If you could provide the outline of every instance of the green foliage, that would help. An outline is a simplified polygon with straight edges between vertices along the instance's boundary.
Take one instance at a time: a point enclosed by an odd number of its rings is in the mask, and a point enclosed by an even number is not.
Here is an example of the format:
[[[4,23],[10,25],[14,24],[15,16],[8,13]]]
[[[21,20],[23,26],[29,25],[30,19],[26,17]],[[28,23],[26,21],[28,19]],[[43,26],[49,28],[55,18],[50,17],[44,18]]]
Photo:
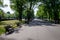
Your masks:
[[[15,15],[13,14],[9,14],[5,13],[4,15],[4,19],[11,19],[9,18],[14,19],[15,17]]]
[[[34,12],[32,8],[32,10],[28,9],[26,10],[25,10],[23,15],[27,18],[30,17],[30,18],[34,18]]]
[[[22,12],[25,10],[27,10],[27,7],[31,12],[30,12],[30,16],[32,15],[34,15],[34,13],[31,13],[32,12],[34,12],[32,11],[35,4],[36,4],[37,0],[21,0],[23,1],[19,0],[10,0],[11,2],[11,8],[18,12],[19,13],[18,17],[20,18],[18,19],[22,19],[22,16],[26,17],[24,18],[28,17],[29,17],[29,16],[25,16],[28,15]],[[29,4],[29,5],[28,6],[28,4]],[[33,17],[34,16],[32,16],[32,17]]]
[[[11,8],[18,12],[19,14],[19,20],[22,20],[22,14],[24,7],[24,6],[26,2],[26,0],[21,0],[23,1],[19,0],[10,0],[11,2]]]
[[[14,16],[17,20],[19,17],[19,13],[15,11],[14,14]]]
[[[4,5],[3,4],[3,0],[0,0],[0,6]]]
[[[4,14],[3,10],[0,9],[0,17],[3,18],[4,18]]]
[[[23,13],[22,17],[25,18],[27,18],[27,10],[24,10]]]
[[[10,0],[11,2],[11,8],[17,11],[17,12],[22,9],[20,8],[25,5],[26,1],[27,0],[21,0],[23,1],[19,0]]]
[[[41,4],[38,9],[39,9],[37,12],[36,16],[39,18],[42,18],[42,16],[46,16],[46,14],[44,10],[45,8],[43,4]]]
[[[5,33],[5,31],[4,27],[0,27],[0,35]]]
[[[44,10],[43,7],[41,8],[41,6],[40,6],[40,9],[38,10],[38,12],[37,12],[37,16],[41,16],[46,14],[47,17],[48,17],[49,20],[54,20],[55,21],[55,23],[59,23],[59,12],[60,12],[60,0],[53,0],[53,1],[52,0],[41,0],[42,5],[44,5]],[[45,12],[45,14],[43,14],[43,11]],[[43,10],[42,9],[43,9]],[[41,15],[42,14],[42,15]]]

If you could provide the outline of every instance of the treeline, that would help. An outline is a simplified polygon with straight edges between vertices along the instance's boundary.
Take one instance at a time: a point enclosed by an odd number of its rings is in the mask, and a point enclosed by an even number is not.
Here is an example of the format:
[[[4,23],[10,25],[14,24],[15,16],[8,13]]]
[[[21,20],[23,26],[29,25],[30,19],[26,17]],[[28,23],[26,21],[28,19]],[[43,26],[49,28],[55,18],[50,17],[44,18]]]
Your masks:
[[[5,20],[9,20],[16,19],[16,18],[15,14],[10,14],[10,12],[4,13],[4,12],[1,8],[0,10],[0,21]]]
[[[38,18],[47,19],[50,21],[54,21],[54,23],[60,23],[60,0],[42,0],[41,3],[38,8],[39,8],[38,13],[37,11],[37,16]]]
[[[11,8],[14,10],[16,11],[14,12],[18,12],[19,16],[18,14],[18,18],[21,22],[22,20],[23,17],[28,23],[28,25],[30,21],[33,20],[34,16],[34,9],[33,8],[35,4],[37,1],[38,0],[10,0],[11,4]]]
[[[15,11],[14,13],[14,17],[15,17],[20,21],[22,21],[23,18],[25,18],[25,21],[26,19],[29,24],[30,20],[33,20],[34,16],[34,7],[36,4],[37,6],[40,1],[40,3],[38,7],[38,11],[37,14],[36,14],[38,18],[46,19],[50,21],[54,21],[54,23],[59,23],[60,19],[60,0],[10,0],[10,5],[11,9]],[[1,1],[0,5],[4,4],[2,3]],[[9,13],[9,12],[8,11],[8,13]]]

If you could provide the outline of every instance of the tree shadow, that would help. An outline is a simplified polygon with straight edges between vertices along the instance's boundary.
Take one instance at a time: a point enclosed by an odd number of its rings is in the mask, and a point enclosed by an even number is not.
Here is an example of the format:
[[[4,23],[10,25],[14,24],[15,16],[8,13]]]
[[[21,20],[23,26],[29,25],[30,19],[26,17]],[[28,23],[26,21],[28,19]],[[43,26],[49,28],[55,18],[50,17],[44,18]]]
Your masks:
[[[28,38],[27,40],[34,40],[32,38]]]
[[[43,26],[41,25],[50,26],[57,26],[53,24],[55,23],[48,22],[50,21],[38,20],[34,20],[28,24],[27,25],[31,27],[32,26]]]

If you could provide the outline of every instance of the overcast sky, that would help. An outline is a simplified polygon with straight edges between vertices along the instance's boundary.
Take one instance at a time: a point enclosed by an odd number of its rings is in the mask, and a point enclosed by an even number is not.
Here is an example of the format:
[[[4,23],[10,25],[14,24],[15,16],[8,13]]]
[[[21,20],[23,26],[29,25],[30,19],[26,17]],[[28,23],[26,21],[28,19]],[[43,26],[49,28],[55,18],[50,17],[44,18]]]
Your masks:
[[[8,0],[4,0],[4,5],[7,4],[9,6],[7,7],[1,8],[5,11],[3,12],[6,12],[10,11],[10,13],[13,13],[12,9],[10,7],[10,1]],[[36,7],[34,10],[35,14],[34,12],[35,16],[38,9]]]

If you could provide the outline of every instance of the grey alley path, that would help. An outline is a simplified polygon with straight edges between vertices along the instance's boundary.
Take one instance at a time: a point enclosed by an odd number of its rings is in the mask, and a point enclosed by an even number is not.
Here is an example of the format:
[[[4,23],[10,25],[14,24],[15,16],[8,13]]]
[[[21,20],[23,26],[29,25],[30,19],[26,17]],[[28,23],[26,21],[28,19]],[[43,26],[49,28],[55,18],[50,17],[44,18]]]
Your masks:
[[[58,24],[48,23],[50,22],[39,20],[40,19],[34,19],[32,22],[31,21],[29,25],[26,24],[22,25],[22,27],[17,34],[15,31],[13,34],[7,35],[2,35],[0,39],[0,40],[60,40],[60,25]],[[3,39],[3,38],[4,38],[5,39]]]

